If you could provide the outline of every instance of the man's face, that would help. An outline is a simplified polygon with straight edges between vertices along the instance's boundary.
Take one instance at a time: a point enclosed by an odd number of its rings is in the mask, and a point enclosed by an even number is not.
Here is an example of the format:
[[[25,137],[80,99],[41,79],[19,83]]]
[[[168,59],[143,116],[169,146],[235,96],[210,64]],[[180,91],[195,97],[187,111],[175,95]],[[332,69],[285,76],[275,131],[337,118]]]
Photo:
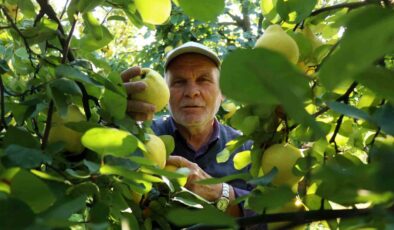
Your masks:
[[[187,128],[197,128],[206,126],[212,122],[219,108],[222,98],[222,97],[219,87],[219,70],[213,61],[203,55],[192,53],[187,53],[179,56],[172,61],[168,67],[166,74],[166,79],[170,89],[170,94],[169,109],[175,121],[179,124]]]

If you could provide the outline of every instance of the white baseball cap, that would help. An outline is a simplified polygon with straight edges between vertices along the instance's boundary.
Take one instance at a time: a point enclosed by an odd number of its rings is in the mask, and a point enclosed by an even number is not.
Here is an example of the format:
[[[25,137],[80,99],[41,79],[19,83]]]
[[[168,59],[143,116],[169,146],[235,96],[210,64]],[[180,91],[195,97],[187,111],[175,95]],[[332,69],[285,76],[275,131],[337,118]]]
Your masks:
[[[189,53],[196,53],[204,55],[209,58],[219,67],[220,67],[221,61],[217,54],[209,48],[199,43],[195,42],[188,42],[174,49],[167,53],[165,62],[164,66],[164,70],[166,70],[170,62],[178,56],[182,54]]]

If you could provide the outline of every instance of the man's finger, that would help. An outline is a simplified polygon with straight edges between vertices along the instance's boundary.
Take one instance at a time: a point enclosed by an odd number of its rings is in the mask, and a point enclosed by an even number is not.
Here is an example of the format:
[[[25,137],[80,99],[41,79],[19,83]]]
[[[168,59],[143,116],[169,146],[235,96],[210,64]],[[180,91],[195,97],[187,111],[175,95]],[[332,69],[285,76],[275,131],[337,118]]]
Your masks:
[[[153,114],[140,113],[136,112],[128,112],[127,114],[135,120],[138,121],[143,121],[152,120],[153,118]]]
[[[124,87],[126,88],[126,92],[128,95],[131,94],[138,93],[144,91],[146,89],[147,85],[145,82],[139,81],[135,81],[137,82],[128,82],[124,83]]]
[[[155,105],[141,101],[135,100],[128,100],[127,103],[127,112],[148,113],[147,114],[156,112],[155,111]]]
[[[186,159],[186,158],[179,156],[169,156],[169,158],[168,158],[166,163],[170,165],[173,165],[179,168],[180,167],[188,167],[189,169],[191,162]]]
[[[134,66],[136,67],[132,67],[126,70],[121,73],[121,77],[123,81],[124,82],[129,82],[130,80],[130,78],[140,75],[141,75],[141,68],[138,66]]]

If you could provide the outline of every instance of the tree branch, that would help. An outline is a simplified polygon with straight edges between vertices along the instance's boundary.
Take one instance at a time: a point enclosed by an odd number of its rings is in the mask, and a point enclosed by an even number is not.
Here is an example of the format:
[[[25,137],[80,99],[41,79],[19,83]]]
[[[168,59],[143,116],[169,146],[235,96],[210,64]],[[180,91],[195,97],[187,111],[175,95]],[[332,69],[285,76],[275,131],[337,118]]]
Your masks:
[[[44,134],[42,140],[41,149],[43,149],[43,151],[46,147],[48,139],[50,129],[51,129],[52,120],[53,108],[53,100],[51,100],[49,104],[47,115],[47,116]]]
[[[236,221],[239,227],[244,227],[251,226],[262,223],[289,222],[291,222],[291,226],[295,226],[307,223],[323,220],[331,220],[339,218],[344,219],[349,219],[357,217],[367,216],[373,214],[375,210],[371,208],[364,209],[355,209],[333,210],[322,210],[308,211],[287,213],[269,214],[263,214],[254,216],[238,218]],[[227,228],[230,226],[213,226],[198,224],[185,229],[189,230],[204,229],[214,229]],[[385,209],[388,211],[393,213],[392,207]],[[280,229],[290,229],[286,226]]]
[[[63,48],[63,54],[62,63],[66,63],[68,57],[70,41],[71,41],[72,37],[76,24],[77,21],[75,19],[72,24],[72,26],[68,36],[65,42],[65,46]]]
[[[5,109],[4,92],[4,85],[2,80],[2,76],[0,76],[0,98],[1,96],[0,100],[1,116],[1,121],[2,125],[6,130],[8,126],[5,120]]]
[[[315,16],[321,13],[330,11],[337,10],[344,8],[348,8],[350,10],[354,9],[370,4],[375,4],[378,2],[376,1],[370,1],[366,0],[368,1],[357,2],[347,3],[343,3],[331,6],[318,9],[314,11],[309,15],[311,16]]]
[[[33,62],[33,55],[32,57],[33,52],[30,48],[30,47],[26,39],[17,26],[14,22],[12,18],[8,15],[7,10],[3,7],[1,7],[2,10],[4,15],[5,15],[8,21],[10,22],[11,26],[18,34],[22,39],[29,56],[29,60],[33,68],[36,69],[36,68]]]

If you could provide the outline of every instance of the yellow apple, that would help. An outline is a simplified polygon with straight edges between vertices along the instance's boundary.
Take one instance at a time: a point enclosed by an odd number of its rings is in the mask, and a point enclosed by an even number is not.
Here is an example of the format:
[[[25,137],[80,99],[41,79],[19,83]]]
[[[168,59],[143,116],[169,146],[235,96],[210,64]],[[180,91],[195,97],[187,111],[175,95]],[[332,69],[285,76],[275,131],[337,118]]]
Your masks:
[[[48,138],[48,143],[53,143],[61,141],[65,144],[65,149],[69,152],[75,153],[79,153],[83,151],[85,147],[81,143],[81,138],[83,134],[79,132],[73,130],[65,126],[66,123],[71,122],[78,122],[86,120],[85,116],[81,113],[78,107],[74,105],[68,107],[66,116],[62,117],[55,111],[52,116],[52,120],[51,127]]]
[[[161,168],[164,168],[166,164],[166,157],[167,159],[166,152],[166,148],[164,142],[157,136],[152,134],[148,134],[149,138],[149,139],[145,144],[146,150],[148,151],[144,152],[144,156],[152,161],[158,166]]]
[[[132,99],[144,101],[155,105],[156,107],[155,113],[161,110],[168,104],[170,95],[168,87],[163,77],[157,72],[148,68],[144,68],[141,70],[142,74],[141,75],[130,79],[130,81],[142,81],[147,84],[147,88],[143,92],[132,94]]]
[[[255,48],[264,48],[272,50],[282,54],[292,63],[297,63],[299,58],[299,49],[297,44],[292,37],[287,34],[279,25],[270,25],[265,31],[263,35],[259,37],[255,44]]]
[[[168,19],[170,15],[171,11],[171,0],[135,0],[134,3],[144,22],[155,25],[159,25],[165,23]]]
[[[187,182],[187,176],[183,177],[181,177],[176,179],[177,183],[181,186],[184,187]],[[166,165],[164,169],[167,170],[165,171],[180,173],[176,171],[179,170],[177,169],[179,168],[173,165]]]
[[[286,143],[280,144],[274,144],[264,151],[261,162],[261,166],[264,174],[269,173],[275,166],[278,170],[278,172],[275,176],[272,182],[275,185],[281,185],[286,184],[292,187],[300,181],[301,177],[294,175],[292,171],[293,167],[297,160],[303,156],[300,150],[290,144]]]

